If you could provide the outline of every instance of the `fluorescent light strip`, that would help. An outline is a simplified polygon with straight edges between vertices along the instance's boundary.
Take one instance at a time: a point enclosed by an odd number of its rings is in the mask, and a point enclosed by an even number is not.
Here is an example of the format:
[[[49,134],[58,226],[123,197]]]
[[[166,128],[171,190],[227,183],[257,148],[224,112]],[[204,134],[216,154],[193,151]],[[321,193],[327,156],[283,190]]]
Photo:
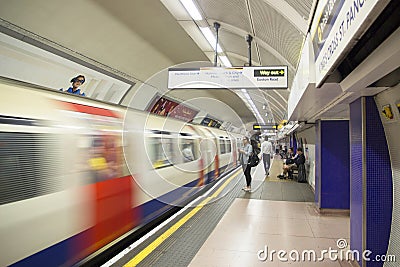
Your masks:
[[[219,57],[221,62],[222,62],[225,67],[232,67],[232,65],[227,57],[228,56],[221,56]]]
[[[248,94],[246,89],[241,89],[241,90],[247,99],[248,104],[249,103],[254,115],[259,118],[260,122],[263,122],[261,123],[265,124],[265,122],[262,117],[255,105],[251,98],[249,94]]]
[[[201,15],[196,6],[192,0],[180,0],[180,1],[187,11],[192,18],[194,20],[198,21],[203,19]]]
[[[200,27],[200,29],[207,40],[215,52],[216,39],[214,35],[211,31],[209,27]],[[218,43],[217,47],[217,51],[218,53],[222,53],[223,52],[222,49]]]

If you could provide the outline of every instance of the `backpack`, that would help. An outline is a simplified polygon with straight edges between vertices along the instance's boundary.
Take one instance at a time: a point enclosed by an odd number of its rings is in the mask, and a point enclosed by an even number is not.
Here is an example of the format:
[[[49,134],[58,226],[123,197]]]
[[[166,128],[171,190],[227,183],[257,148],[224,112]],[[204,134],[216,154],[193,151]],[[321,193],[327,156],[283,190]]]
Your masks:
[[[259,147],[259,143],[255,140],[251,140],[251,145],[254,153],[257,155],[261,152],[261,148]]]
[[[249,158],[249,159],[248,163],[250,167],[254,167],[258,165],[260,161],[259,157],[256,155],[258,154],[252,153]]]

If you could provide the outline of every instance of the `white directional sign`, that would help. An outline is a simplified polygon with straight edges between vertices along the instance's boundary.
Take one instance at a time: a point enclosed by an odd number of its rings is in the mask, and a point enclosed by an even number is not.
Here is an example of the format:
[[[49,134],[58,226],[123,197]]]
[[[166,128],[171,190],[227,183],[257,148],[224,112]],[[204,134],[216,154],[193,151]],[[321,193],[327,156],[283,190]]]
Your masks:
[[[169,68],[168,89],[182,89],[187,88],[196,89],[217,88],[240,89],[273,89],[282,88],[286,89],[288,86],[288,66],[265,66],[261,67],[243,67],[221,68],[216,67],[206,68]]]
[[[332,70],[334,65],[350,45],[354,45],[354,40],[359,38],[362,33],[362,28],[365,23],[371,23],[368,20],[370,14],[374,14],[373,10],[378,5],[380,1],[374,0],[370,1],[362,0],[347,1],[343,0],[320,0],[318,5],[315,18],[312,24],[311,30],[313,41],[315,59],[316,81],[318,86],[327,75]]]

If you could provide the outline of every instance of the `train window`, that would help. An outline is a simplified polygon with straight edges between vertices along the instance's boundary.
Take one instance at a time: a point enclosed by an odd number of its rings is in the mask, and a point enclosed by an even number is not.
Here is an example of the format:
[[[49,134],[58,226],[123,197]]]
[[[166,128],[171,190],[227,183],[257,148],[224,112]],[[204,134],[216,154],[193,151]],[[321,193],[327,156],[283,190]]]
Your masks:
[[[243,146],[243,144],[242,139],[238,138],[237,139],[237,146],[238,148],[242,148]]]
[[[230,153],[232,149],[231,148],[231,140],[226,140],[226,153]]]
[[[223,139],[219,139],[220,147],[220,154],[225,154],[226,152],[225,144],[225,140]]]
[[[91,136],[90,141],[90,149],[86,149],[86,154],[89,150],[89,156],[88,163],[90,170],[90,175],[93,179],[93,181],[97,182],[120,177],[122,176],[122,165],[120,156],[122,152],[121,149],[119,137],[115,135],[100,134]]]
[[[173,142],[172,144],[173,139],[171,138],[163,138],[156,136],[158,137],[151,137],[147,138],[147,150],[148,156],[150,159],[152,163],[154,168],[159,168],[172,165],[173,149]]]
[[[195,140],[191,139],[180,139],[180,149],[183,161],[184,162],[188,162],[196,160],[198,157],[198,155],[195,144]]]
[[[55,138],[49,134],[35,133],[30,133],[0,132],[0,205],[23,200],[47,194],[61,190],[61,175],[58,170],[62,163],[60,158],[56,152],[57,143]]]
[[[164,154],[164,162],[167,164],[165,165],[170,165],[174,163],[176,161],[175,150],[174,151],[174,138],[168,137],[163,136],[161,140],[162,140],[162,147]],[[175,145],[176,146],[178,145],[176,143]],[[175,147],[175,149],[177,148]]]

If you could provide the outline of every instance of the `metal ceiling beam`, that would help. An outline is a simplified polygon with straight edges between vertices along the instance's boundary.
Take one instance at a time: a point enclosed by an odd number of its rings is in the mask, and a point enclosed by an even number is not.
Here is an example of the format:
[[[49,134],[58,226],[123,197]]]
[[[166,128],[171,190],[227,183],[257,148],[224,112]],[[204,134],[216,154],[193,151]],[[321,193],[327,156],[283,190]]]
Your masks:
[[[281,107],[282,109],[286,109],[285,105],[284,105],[274,97],[270,95],[266,92],[264,93],[267,94],[267,98],[268,100],[271,99]],[[269,101],[269,103],[272,103],[272,101]]]
[[[283,117],[284,117],[284,112],[279,107],[274,104],[270,102],[270,104],[271,110],[272,110],[279,114]]]
[[[245,64],[248,60],[248,58],[240,54],[235,53],[231,52],[226,52],[226,53],[228,57],[232,57],[243,61]],[[254,66],[258,66],[261,64],[257,61],[252,60],[252,65]]]
[[[273,91],[279,96],[280,96],[283,101],[287,104],[288,100],[287,102],[287,98],[286,100],[278,91],[274,89]]]
[[[287,65],[289,69],[295,72],[296,68],[281,54],[275,49],[273,48],[264,41],[256,36],[255,34],[253,37],[255,42],[260,46],[269,52],[280,61],[281,61],[283,65]],[[248,34],[247,32],[239,28],[225,22],[223,22],[222,21],[224,30],[237,35],[241,37],[242,38]],[[210,18],[208,19],[214,21],[214,19]]]
[[[264,0],[262,1],[272,7],[287,20],[304,35],[306,35],[308,27],[307,20],[302,17],[294,8],[285,1],[268,0]]]

